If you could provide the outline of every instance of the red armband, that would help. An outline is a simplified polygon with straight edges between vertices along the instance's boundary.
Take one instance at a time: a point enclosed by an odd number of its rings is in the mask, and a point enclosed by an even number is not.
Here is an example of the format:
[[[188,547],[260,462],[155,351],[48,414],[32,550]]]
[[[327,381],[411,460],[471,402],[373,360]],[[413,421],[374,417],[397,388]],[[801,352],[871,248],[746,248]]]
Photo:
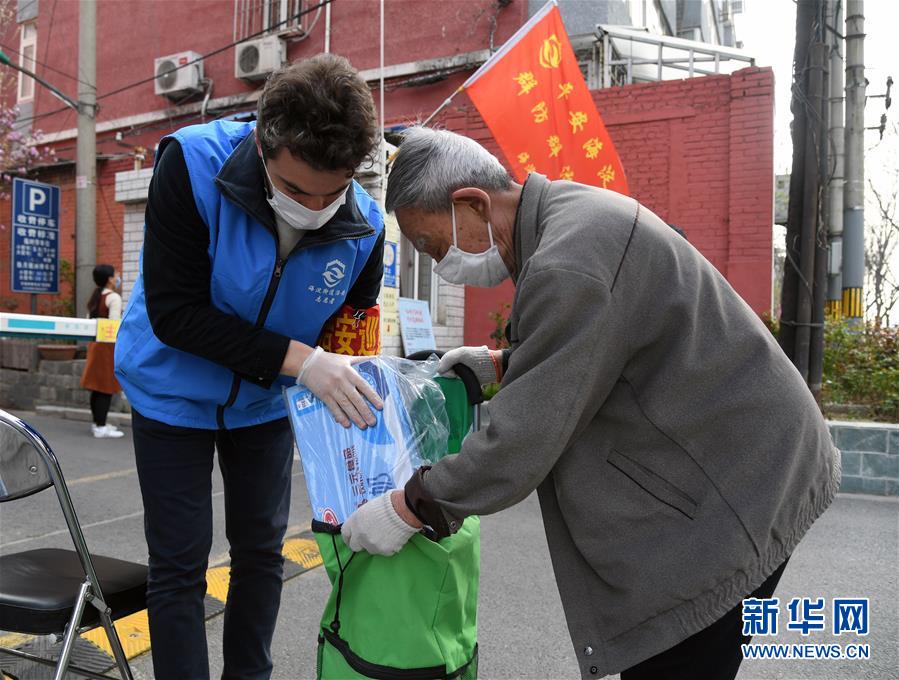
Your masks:
[[[338,354],[357,356],[372,356],[380,353],[380,311],[378,305],[365,309],[356,309],[348,305],[344,305],[324,325],[317,344],[326,351]]]

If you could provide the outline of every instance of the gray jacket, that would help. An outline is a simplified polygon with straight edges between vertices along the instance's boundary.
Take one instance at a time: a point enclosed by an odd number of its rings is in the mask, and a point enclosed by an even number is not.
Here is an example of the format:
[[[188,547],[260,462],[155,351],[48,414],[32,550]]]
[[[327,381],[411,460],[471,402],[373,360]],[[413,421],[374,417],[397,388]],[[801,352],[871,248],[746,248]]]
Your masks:
[[[829,506],[840,482],[840,456],[807,386],[757,316],[704,257],[645,207],[619,194],[531,174],[523,189],[516,226],[518,276],[510,327],[513,350],[501,390],[490,403],[491,425],[466,439],[461,451],[411,479],[406,494],[411,508],[440,532],[454,531],[467,515],[493,513],[516,503],[538,488],[548,544],[569,629],[584,679],[618,672],[670,647],[714,622],[755,589],[789,556],[812,523]]]

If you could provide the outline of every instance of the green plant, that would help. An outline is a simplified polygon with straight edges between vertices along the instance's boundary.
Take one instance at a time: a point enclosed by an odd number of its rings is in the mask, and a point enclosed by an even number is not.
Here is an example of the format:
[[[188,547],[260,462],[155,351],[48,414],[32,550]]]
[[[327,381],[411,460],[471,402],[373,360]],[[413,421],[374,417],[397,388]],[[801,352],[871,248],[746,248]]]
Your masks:
[[[494,330],[490,334],[490,338],[494,341],[495,349],[504,349],[509,348],[509,344],[505,334],[505,330],[508,322],[508,313],[512,306],[507,303],[502,303],[497,311],[489,313],[489,318],[494,322],[495,326]]]
[[[825,403],[846,404],[859,404],[867,407],[875,418],[899,423],[899,328],[885,328],[871,324],[857,329],[842,321],[831,321],[825,325],[824,380],[822,395]]]
[[[76,316],[76,309],[74,297],[75,279],[75,271],[71,262],[66,259],[60,259],[59,264],[59,299],[50,302],[50,314],[60,316],[72,317]]]
[[[501,386],[499,383],[493,383],[484,386],[482,390],[483,395],[485,400],[489,400],[493,398],[499,391]]]
[[[761,315],[761,319],[770,332],[777,338],[780,328],[779,318],[773,315],[769,312],[766,312]]]

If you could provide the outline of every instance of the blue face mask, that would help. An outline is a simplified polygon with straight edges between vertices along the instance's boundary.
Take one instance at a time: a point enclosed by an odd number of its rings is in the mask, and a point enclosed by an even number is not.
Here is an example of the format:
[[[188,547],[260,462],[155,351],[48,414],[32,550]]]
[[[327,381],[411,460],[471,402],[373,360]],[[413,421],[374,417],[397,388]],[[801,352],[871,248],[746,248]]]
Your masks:
[[[454,204],[451,203],[453,235],[453,244],[443,258],[434,267],[433,271],[449,283],[482,287],[493,287],[503,282],[509,275],[508,270],[496,245],[493,240],[491,223],[487,222],[488,235],[490,242],[490,247],[485,251],[478,253],[471,253],[460,250],[457,246],[457,234]]]

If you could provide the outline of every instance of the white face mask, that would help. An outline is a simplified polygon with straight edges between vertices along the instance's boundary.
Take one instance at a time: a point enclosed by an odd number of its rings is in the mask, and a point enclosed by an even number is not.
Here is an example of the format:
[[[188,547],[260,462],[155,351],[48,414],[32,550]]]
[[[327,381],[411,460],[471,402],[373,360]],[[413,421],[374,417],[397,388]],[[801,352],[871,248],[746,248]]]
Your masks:
[[[508,270],[496,245],[493,240],[491,223],[487,223],[490,246],[487,250],[479,253],[470,253],[460,250],[457,246],[456,219],[455,215],[454,204],[451,204],[452,214],[453,244],[441,261],[434,266],[434,272],[449,283],[482,287],[493,287],[503,282],[509,275]]]
[[[265,163],[263,163],[272,191],[272,197],[267,199],[274,212],[279,216],[291,227],[298,230],[317,230],[324,226],[336,213],[346,200],[346,196],[349,186],[330,204],[321,210],[312,210],[302,205],[277,189],[271,179]]]

